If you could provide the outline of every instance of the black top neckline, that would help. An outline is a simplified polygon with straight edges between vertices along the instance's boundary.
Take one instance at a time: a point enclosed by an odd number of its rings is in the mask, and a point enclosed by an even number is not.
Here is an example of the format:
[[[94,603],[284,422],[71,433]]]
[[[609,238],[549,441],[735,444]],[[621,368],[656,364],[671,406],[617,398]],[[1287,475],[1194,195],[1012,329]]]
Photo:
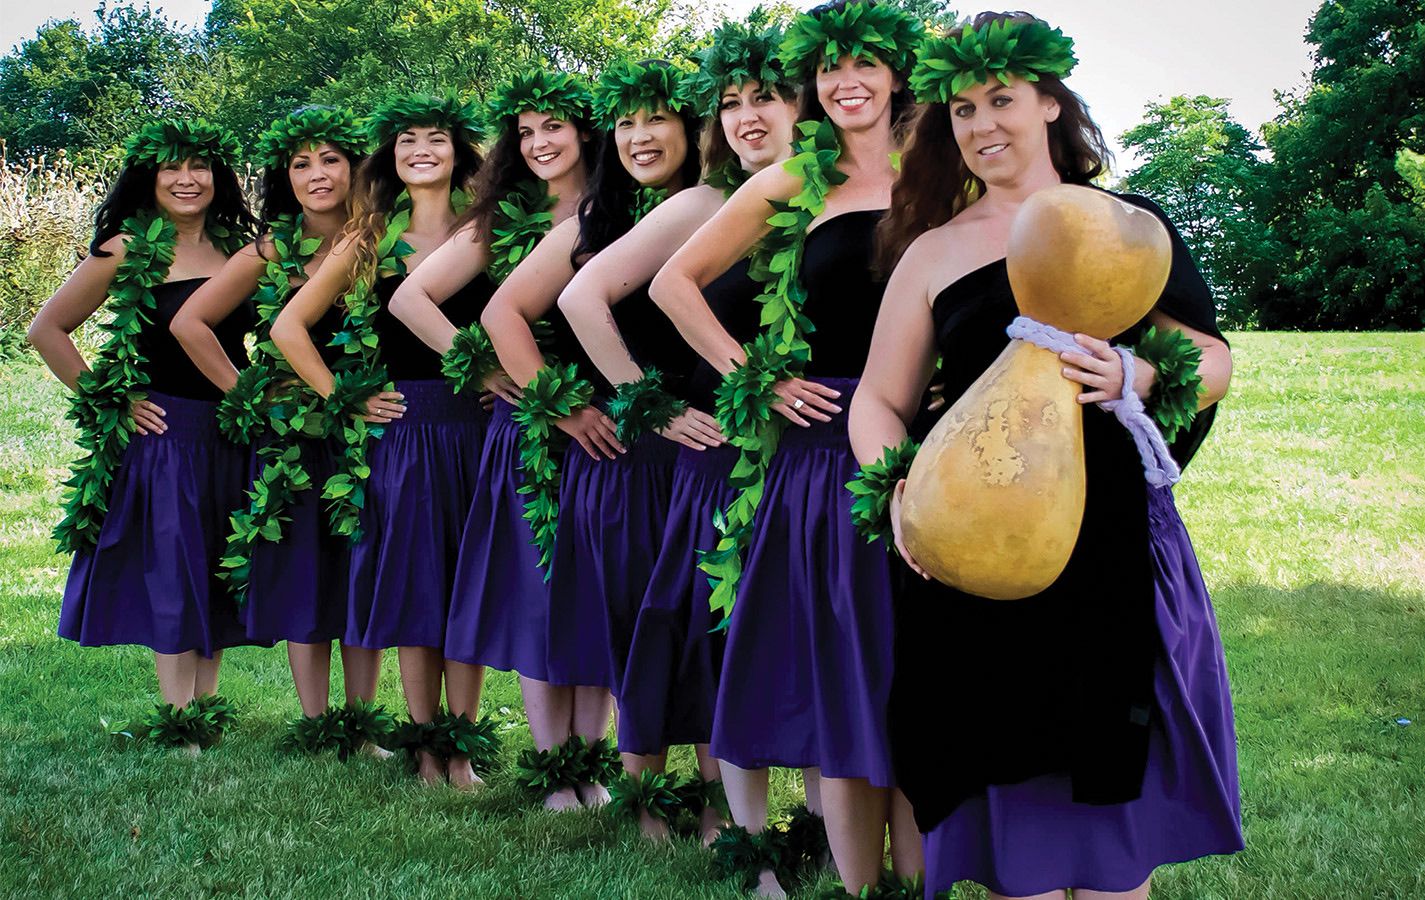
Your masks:
[[[992,270],[1007,265],[1007,257],[1002,257],[972,269],[950,282],[937,292],[931,304],[932,309],[939,305],[940,301],[954,289],[963,285],[977,276],[988,273]]]
[[[806,239],[821,231],[831,223],[860,214],[873,215],[879,216],[887,212],[887,208],[868,208],[847,211],[823,219],[812,227],[806,232]]]

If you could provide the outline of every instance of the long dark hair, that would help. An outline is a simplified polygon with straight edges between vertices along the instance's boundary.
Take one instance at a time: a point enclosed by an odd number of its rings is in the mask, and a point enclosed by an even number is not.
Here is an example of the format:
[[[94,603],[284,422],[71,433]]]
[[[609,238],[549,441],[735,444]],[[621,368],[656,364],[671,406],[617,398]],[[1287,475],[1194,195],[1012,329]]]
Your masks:
[[[144,164],[129,164],[122,169],[96,214],[94,235],[89,247],[90,256],[106,257],[113,255],[101,249],[104,243],[121,233],[123,222],[142,210],[157,210],[156,185],[158,167]],[[226,229],[233,237],[233,245],[250,238],[257,227],[235,172],[225,161],[214,158],[208,160],[212,176],[214,195],[206,213],[206,222],[210,231],[215,227]]]
[[[396,199],[406,187],[398,175],[395,160],[395,145],[400,136],[399,131],[386,139],[358,167],[352,190],[352,216],[345,233],[354,239],[358,277],[372,274],[377,262],[375,253],[377,245],[385,232],[386,218],[394,207]],[[483,164],[481,153],[462,130],[448,130],[454,151],[454,164],[451,179],[451,189],[472,193],[476,177]]]
[[[571,263],[577,269],[589,258],[614,242],[630,230],[634,224],[632,208],[639,183],[624,167],[619,156],[614,131],[603,133],[587,191],[578,208],[579,235],[571,252]],[[697,151],[702,120],[688,109],[686,115],[670,112],[682,123],[687,144],[686,156],[679,170],[682,188],[693,187],[699,181],[700,163]]]
[[[985,183],[971,172],[961,153],[953,133],[949,103],[936,102],[922,107],[913,125],[901,159],[901,171],[893,189],[890,209],[877,226],[876,269],[888,275],[914,238],[951,220],[985,191]],[[1032,85],[1039,94],[1054,98],[1061,110],[1057,119],[1048,124],[1048,142],[1052,164],[1064,183],[1086,185],[1105,172],[1112,157],[1100,129],[1093,121],[1083,100],[1057,77],[1043,73]],[[967,27],[977,29],[995,21],[1039,21],[1027,13],[985,13],[978,14]],[[950,32],[957,36],[963,29]]]
[[[536,178],[520,150],[520,138],[517,118],[513,118],[513,125],[509,122],[502,124],[499,137],[487,156],[474,185],[475,202],[461,215],[456,227],[456,231],[471,223],[478,223],[473,238],[477,243],[488,240],[490,227],[499,202],[524,183]],[[577,117],[568,121],[580,134],[589,136],[587,142],[581,138],[580,156],[586,175],[591,176],[595,165],[594,154],[591,150],[601,138],[601,132],[587,118]]]

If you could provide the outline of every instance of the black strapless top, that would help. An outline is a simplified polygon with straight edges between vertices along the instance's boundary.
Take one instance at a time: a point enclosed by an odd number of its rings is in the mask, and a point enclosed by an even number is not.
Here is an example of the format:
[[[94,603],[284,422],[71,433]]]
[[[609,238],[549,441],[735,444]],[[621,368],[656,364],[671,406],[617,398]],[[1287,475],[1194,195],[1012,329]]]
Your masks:
[[[390,312],[389,301],[406,276],[394,275],[378,280],[374,288],[381,302],[372,322],[379,341],[380,359],[392,380],[429,380],[442,378],[441,356],[424,343]],[[455,327],[462,328],[476,322],[495,290],[494,282],[482,272],[441,304],[440,309]]]
[[[192,278],[160,284],[153,289],[156,305],[151,321],[143,324],[137,338],[138,350],[147,361],[145,372],[149,378],[149,388],[175,397],[208,401],[220,401],[223,395],[196,366],[169,329],[171,321],[182,306],[208,279]],[[248,298],[213,329],[222,348],[233,365],[240,370],[250,364],[243,339],[255,327],[257,318],[254,304]]]
[[[703,291],[704,297],[716,319],[740,345],[755,339],[760,329],[760,306],[754,299],[761,293],[762,285],[748,275],[750,260],[745,258],[708,284]],[[715,391],[723,380],[719,371],[698,356],[689,380],[687,400],[694,407],[709,413],[713,412],[715,404]]]
[[[811,377],[860,377],[864,369],[886,282],[873,274],[874,232],[885,210],[859,210],[838,215],[823,221],[807,236],[800,275],[807,293],[804,311],[815,328],[807,338],[811,348],[811,358],[805,373]]]
[[[696,354],[691,351],[673,323],[651,299],[648,292],[649,282],[640,286],[612,307],[613,317],[625,344],[634,360],[641,368],[656,367],[663,375],[663,384],[674,396],[686,398],[689,380],[695,367]]]

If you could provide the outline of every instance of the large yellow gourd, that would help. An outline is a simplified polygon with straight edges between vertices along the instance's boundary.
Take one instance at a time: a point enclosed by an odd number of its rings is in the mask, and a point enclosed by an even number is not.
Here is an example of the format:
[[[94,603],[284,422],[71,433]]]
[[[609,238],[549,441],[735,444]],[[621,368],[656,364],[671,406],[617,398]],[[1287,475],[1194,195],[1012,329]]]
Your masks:
[[[1012,341],[984,374],[952,405],[926,438],[909,473],[902,515],[904,540],[912,556],[937,580],[968,593],[1000,600],[1020,599],[1042,592],[1060,576],[1076,543],[1083,516],[1086,489],[1080,385],[1063,378],[1058,354],[1022,341]],[[1021,313],[1046,324],[1107,339],[1131,327],[1153,307],[1167,282],[1172,247],[1166,230],[1154,215],[1094,189],[1064,185],[1038,191],[1023,204],[1012,224],[1006,261],[1012,289]]]

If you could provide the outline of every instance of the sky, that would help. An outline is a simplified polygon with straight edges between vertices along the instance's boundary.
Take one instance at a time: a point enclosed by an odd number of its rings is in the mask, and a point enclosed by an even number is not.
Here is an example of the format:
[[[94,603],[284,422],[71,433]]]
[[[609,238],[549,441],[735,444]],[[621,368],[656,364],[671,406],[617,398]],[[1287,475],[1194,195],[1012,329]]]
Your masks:
[[[1079,65],[1067,83],[1088,102],[1091,112],[1118,155],[1118,169],[1131,168],[1132,159],[1123,153],[1117,137],[1140,121],[1145,104],[1183,94],[1229,98],[1233,116],[1253,132],[1278,113],[1273,90],[1291,90],[1305,83],[1311,64],[1310,48],[1303,40],[1307,22],[1322,0],[1027,0],[1015,2],[1074,37]],[[47,19],[73,17],[91,25],[96,0],[4,0],[0,5],[0,46],[7,50],[30,36]],[[152,7],[184,25],[201,25],[211,4],[206,0],[154,0]],[[733,14],[742,14],[758,0],[722,0]],[[964,15],[975,11],[959,0],[956,8]]]

